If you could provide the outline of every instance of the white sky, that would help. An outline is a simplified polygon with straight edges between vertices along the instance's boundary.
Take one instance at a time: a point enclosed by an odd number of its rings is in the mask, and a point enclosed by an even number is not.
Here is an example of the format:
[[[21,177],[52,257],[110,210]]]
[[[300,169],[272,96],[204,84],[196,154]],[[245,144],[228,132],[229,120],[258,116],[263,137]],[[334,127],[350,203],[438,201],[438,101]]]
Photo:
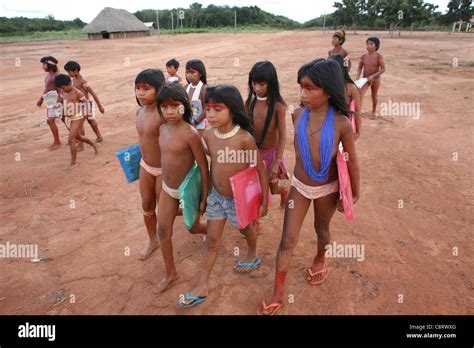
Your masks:
[[[335,9],[333,6],[335,0],[255,0],[251,1],[243,0],[213,0],[209,1],[203,0],[96,0],[77,1],[57,0],[0,0],[0,17],[15,17],[44,18],[51,13],[56,19],[65,20],[71,20],[78,17],[85,22],[90,22],[105,7],[111,7],[125,9],[132,13],[139,10],[150,9],[189,8],[189,5],[195,2],[201,3],[205,7],[210,4],[218,5],[241,6],[257,6],[266,11],[274,14],[286,16],[296,21],[303,22],[317,17],[325,13],[332,13]],[[449,0],[427,0],[429,2],[439,6],[438,11],[445,12]]]

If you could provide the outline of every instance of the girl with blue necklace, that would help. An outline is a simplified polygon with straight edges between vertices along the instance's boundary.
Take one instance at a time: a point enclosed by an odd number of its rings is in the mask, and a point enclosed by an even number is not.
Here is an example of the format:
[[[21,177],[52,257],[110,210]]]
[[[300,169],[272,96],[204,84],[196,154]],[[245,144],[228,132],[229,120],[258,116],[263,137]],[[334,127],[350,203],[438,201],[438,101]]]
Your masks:
[[[287,204],[285,211],[282,238],[277,253],[275,283],[272,296],[263,302],[256,313],[264,315],[275,315],[283,306],[284,286],[293,251],[297,244],[301,227],[312,201],[315,219],[314,225],[318,240],[316,255],[311,266],[307,271],[307,280],[310,285],[318,285],[323,283],[329,273],[325,260],[326,245],[330,243],[329,225],[335,210],[343,211],[339,196],[338,170],[336,163],[336,154],[341,141],[344,148],[351,184],[354,205],[359,198],[359,172],[355,149],[353,132],[349,117],[350,112],[346,101],[343,74],[337,62],[331,60],[317,59],[301,67],[298,72],[298,82],[301,88],[301,101],[303,107],[295,110],[294,118],[296,162]]]

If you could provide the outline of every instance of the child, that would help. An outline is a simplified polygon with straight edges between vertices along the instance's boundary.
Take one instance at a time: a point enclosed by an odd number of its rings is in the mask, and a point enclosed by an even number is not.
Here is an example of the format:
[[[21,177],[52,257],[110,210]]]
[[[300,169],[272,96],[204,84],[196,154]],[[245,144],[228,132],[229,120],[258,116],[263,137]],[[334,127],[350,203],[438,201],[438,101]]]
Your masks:
[[[286,204],[288,193],[288,189],[277,184],[279,179],[289,179],[289,175],[285,163],[283,156],[286,142],[286,105],[280,93],[279,84],[276,70],[273,64],[268,61],[263,61],[255,64],[249,74],[248,86],[249,92],[245,106],[246,110],[252,121],[256,134],[257,144],[268,174],[270,183],[270,189],[272,194],[280,194],[280,207],[284,208]]]
[[[314,224],[318,240],[316,256],[311,267],[307,271],[309,284],[316,285],[320,284],[327,278],[328,270],[324,260],[325,247],[330,241],[329,225],[336,208],[341,211],[338,188],[338,172],[336,162],[336,154],[340,140],[348,156],[348,169],[350,174],[354,204],[359,199],[359,173],[351,124],[347,116],[349,112],[344,91],[344,82],[340,68],[334,60],[318,59],[301,67],[298,73],[298,82],[301,87],[301,97],[304,108],[296,111],[294,124],[296,163],[288,199],[293,202],[293,206],[286,206],[282,237],[277,254],[275,282],[272,296],[263,302],[257,312],[258,314],[273,315],[283,307],[285,277],[288,271],[293,251],[296,246],[303,221],[312,202],[313,202],[315,219]]]
[[[138,105],[136,124],[142,158],[140,162],[141,169],[139,176],[139,183],[144,219],[149,238],[149,242],[148,246],[144,248],[139,257],[139,260],[145,260],[155,250],[159,247],[159,243],[157,235],[157,228],[156,203],[160,195],[162,182],[161,157],[161,152],[159,144],[159,138],[160,134],[159,129],[163,122],[158,113],[156,104],[157,96],[160,90],[165,84],[165,77],[161,70],[155,69],[146,69],[139,73],[135,80],[135,94]]]
[[[179,68],[179,62],[175,59],[173,58],[166,63],[166,68],[169,75],[167,79],[167,83],[176,83],[181,84],[182,80],[182,79],[178,74],[177,76],[177,72]]]
[[[212,128],[205,129],[203,136],[211,159],[211,176],[212,188],[207,200],[207,230],[206,249],[197,287],[179,298],[179,303],[184,307],[190,307],[207,299],[209,277],[217,256],[226,220],[228,218],[233,226],[237,228],[237,220],[232,190],[229,178],[235,174],[249,167],[249,163],[238,163],[220,158],[223,151],[235,152],[244,150],[254,155],[262,191],[262,198],[259,210],[259,217],[266,216],[268,205],[268,180],[264,166],[253,136],[254,132],[251,122],[245,111],[243,100],[237,88],[227,85],[221,85],[208,89],[205,97],[207,117]],[[260,265],[261,261],[257,256],[256,246],[257,248],[256,233],[250,225],[240,231],[246,238],[248,249],[246,257],[236,263],[234,270],[241,273],[248,273]]]
[[[58,61],[55,57],[51,56],[45,56],[40,59],[42,66],[43,70],[47,73],[44,79],[44,86],[43,94],[37,102],[37,106],[41,107],[44,99],[43,97],[49,92],[56,90],[55,83],[55,79],[58,74],[58,66],[57,68]],[[51,130],[54,139],[53,143],[50,147],[51,150],[57,150],[61,145],[58,128],[56,124],[56,117],[54,117],[54,113],[58,111],[53,108],[47,107],[47,122]]]
[[[363,68],[364,72],[363,77],[368,78],[369,81],[361,88],[361,109],[362,107],[362,102],[369,86],[371,87],[372,101],[372,115],[376,117],[376,109],[378,100],[377,96],[381,81],[380,82],[380,77],[385,71],[384,57],[377,52],[380,47],[380,40],[376,37],[369,37],[366,41],[368,53],[361,56],[358,69],[357,79],[359,79]]]
[[[349,115],[350,119],[353,124],[354,139],[355,141],[360,137],[361,129],[361,119],[360,114],[361,110],[360,103],[361,103],[359,90],[355,83],[350,77],[347,71],[344,66],[344,61],[341,55],[332,55],[329,59],[335,60],[339,65],[341,69],[345,83],[345,89],[346,99],[347,105],[351,105],[352,101],[354,104],[354,109],[355,113]]]
[[[172,242],[173,224],[178,211],[180,196],[179,187],[196,161],[200,169],[202,184],[202,191],[200,207],[200,215],[204,213],[208,194],[209,182],[208,164],[204,147],[199,134],[190,124],[192,113],[188,97],[185,90],[181,85],[173,83],[164,87],[159,94],[157,102],[158,111],[164,122],[160,127],[159,145],[161,150],[162,180],[162,189],[159,200],[158,207],[159,214],[158,219],[158,234],[160,241],[162,253],[166,269],[166,277],[154,287],[154,292],[159,293],[164,291],[179,277],[174,263]],[[199,217],[189,231],[194,233],[206,234],[206,225],[200,224]]]
[[[332,44],[334,48],[333,49],[328,51],[328,57],[332,56],[333,55],[341,55],[344,60],[344,66],[347,71],[350,72],[351,66],[351,61],[348,52],[341,46],[344,44],[345,40],[345,31],[341,29],[337,29],[332,38]]]
[[[83,111],[86,103],[86,99],[83,93],[72,85],[71,79],[67,75],[61,74],[55,77],[55,87],[59,90],[61,98],[63,101],[63,115],[71,121],[69,132],[69,138],[71,157],[71,162],[68,170],[77,167],[76,159],[77,153],[77,145],[76,141],[85,142],[94,148],[95,154],[98,152],[96,145],[90,140],[80,134],[80,129],[84,122]]]
[[[70,61],[65,64],[64,68],[68,74],[73,80],[73,86],[80,90],[84,94],[87,101],[87,120],[96,135],[96,143],[100,143],[104,140],[99,130],[97,122],[94,114],[93,107],[93,102],[89,100],[89,94],[92,96],[97,105],[100,112],[104,113],[105,111],[98,97],[88,83],[83,77],[80,73],[81,68],[78,62]],[[84,136],[85,132],[83,126],[80,133]]]
[[[207,76],[204,64],[201,60],[194,59],[187,62],[186,67],[186,79],[188,83],[186,87],[186,92],[187,92],[192,106],[193,114],[191,124],[202,134],[207,125],[206,118],[206,111],[203,105],[204,98],[206,94],[207,82]]]

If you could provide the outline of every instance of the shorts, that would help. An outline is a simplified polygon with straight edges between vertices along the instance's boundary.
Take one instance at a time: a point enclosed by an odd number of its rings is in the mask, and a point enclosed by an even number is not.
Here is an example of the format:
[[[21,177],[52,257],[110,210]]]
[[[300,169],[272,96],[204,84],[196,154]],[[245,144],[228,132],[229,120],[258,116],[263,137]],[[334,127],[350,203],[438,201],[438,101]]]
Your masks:
[[[226,197],[217,192],[213,186],[211,192],[207,198],[206,216],[208,221],[227,219],[231,222],[232,226],[237,228],[237,219],[235,207],[235,203],[233,198]]]

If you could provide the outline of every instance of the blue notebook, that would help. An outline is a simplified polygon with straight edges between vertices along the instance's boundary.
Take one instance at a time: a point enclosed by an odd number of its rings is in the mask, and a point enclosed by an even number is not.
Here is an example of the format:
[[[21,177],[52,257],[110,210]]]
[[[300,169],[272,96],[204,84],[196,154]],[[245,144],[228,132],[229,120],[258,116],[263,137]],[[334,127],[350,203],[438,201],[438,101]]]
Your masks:
[[[182,209],[183,213],[183,217],[185,228],[189,230],[195,222],[199,214],[199,208],[201,199],[202,187],[201,174],[200,169],[196,162],[195,163],[179,187],[180,199]]]
[[[139,178],[140,166],[141,155],[140,148],[139,144],[134,144],[134,145],[124,148],[116,152],[116,155],[121,165],[126,177],[129,184]]]

